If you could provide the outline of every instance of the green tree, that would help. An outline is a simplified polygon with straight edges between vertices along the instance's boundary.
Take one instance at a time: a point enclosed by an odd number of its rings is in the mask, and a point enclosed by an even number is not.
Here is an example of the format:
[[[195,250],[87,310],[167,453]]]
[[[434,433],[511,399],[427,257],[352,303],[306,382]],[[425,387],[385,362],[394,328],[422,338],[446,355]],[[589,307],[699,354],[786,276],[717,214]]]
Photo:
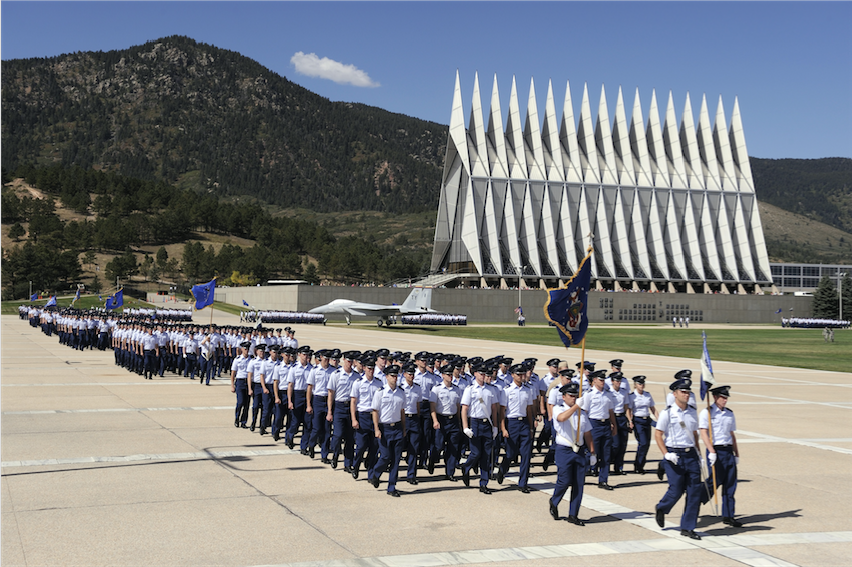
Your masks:
[[[108,262],[106,266],[106,277],[111,282],[118,278],[128,278],[137,273],[138,268],[135,256],[131,249],[127,248],[125,253]]]
[[[161,246],[156,253],[156,261],[159,268],[163,270],[166,266],[169,259],[168,253],[165,247]]]
[[[313,285],[318,284],[320,280],[317,273],[317,265],[309,261],[304,271],[303,278],[304,280]]]
[[[26,234],[26,232],[21,224],[16,222],[10,227],[8,236],[17,242],[22,237]]]
[[[838,317],[839,306],[838,299],[838,291],[834,282],[827,276],[823,276],[820,280],[817,289],[814,294],[813,303],[813,317],[820,318],[834,319]]]
[[[842,294],[843,320],[852,320],[852,275],[848,270],[841,281],[842,287],[841,292]]]

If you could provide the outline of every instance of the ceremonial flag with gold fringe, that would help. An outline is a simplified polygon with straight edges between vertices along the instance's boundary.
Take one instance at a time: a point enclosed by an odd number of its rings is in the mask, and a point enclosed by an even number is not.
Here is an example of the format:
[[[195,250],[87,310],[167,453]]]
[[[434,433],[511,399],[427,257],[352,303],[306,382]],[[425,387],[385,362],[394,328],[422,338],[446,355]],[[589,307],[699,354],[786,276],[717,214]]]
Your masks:
[[[591,277],[591,256],[593,252],[591,249],[582,261],[577,271],[563,287],[548,290],[548,299],[544,306],[544,312],[546,319],[555,325],[562,341],[569,348],[581,343],[588,327],[587,308]]]

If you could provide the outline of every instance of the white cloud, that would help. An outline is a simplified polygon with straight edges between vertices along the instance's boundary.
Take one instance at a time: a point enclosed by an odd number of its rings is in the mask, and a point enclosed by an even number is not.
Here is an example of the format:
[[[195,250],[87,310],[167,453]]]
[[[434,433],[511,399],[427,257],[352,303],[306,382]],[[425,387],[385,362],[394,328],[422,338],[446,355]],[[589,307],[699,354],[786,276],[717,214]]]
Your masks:
[[[315,53],[306,54],[300,51],[294,54],[290,61],[294,66],[297,72],[303,75],[331,80],[339,84],[349,84],[359,87],[377,87],[381,85],[372,80],[367,73],[352,65],[347,65],[324,57],[320,59]]]

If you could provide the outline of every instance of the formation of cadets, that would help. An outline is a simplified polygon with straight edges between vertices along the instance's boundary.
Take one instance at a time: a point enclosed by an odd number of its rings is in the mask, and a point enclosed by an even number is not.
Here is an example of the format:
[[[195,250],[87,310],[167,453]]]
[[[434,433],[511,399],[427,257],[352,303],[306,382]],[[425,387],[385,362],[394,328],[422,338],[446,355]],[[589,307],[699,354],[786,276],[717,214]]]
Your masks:
[[[852,323],[848,320],[840,320],[821,318],[803,318],[791,317],[791,318],[781,318],[781,326],[787,328],[829,328],[848,329]]]
[[[463,326],[467,325],[467,315],[442,313],[431,313],[433,314],[402,315],[401,320],[402,324],[413,325],[450,325]]]
[[[656,522],[663,528],[665,517],[685,493],[686,502],[680,524],[682,536],[701,539],[694,531],[700,506],[721,493],[723,522],[733,528],[743,526],[735,517],[738,453],[733,412],[726,407],[730,386],[712,388],[713,406],[698,413],[689,370],[677,372],[664,410],[658,411],[642,375],[634,376],[632,393],[620,358],[609,362],[610,370],[597,369],[594,362],[577,363],[575,372],[566,361],[551,359],[544,377],[535,374],[536,358],[528,358],[518,363],[503,355],[486,359],[431,352],[345,351],[298,346],[294,329],[203,326],[105,314],[31,308],[20,315],[49,336],[58,334],[60,343],[77,349],[113,347],[116,363],[149,379],[168,371],[194,379],[197,372],[201,385],[229,370],[231,390],[236,396],[234,426],[267,435],[293,449],[298,436],[300,453],[338,470],[339,466],[357,480],[363,470],[369,483],[378,488],[387,472],[387,494],[396,498],[401,462],[405,462],[405,481],[416,486],[423,471],[470,486],[473,476],[482,495],[492,495],[491,480],[501,485],[512,467],[518,466],[518,490],[530,494],[529,480],[534,452],[545,455],[539,465],[546,471],[555,464],[558,478],[548,506],[553,519],[560,519],[558,506],[570,488],[568,521],[581,527],[585,523],[578,517],[587,475],[595,477],[601,490],[612,490],[609,475],[644,474],[652,438],[664,456],[657,468],[658,478],[668,477],[668,490],[655,509]],[[626,445],[631,431],[638,442],[631,471],[625,469]],[[698,438],[705,444],[708,473],[704,480]]]
[[[270,324],[323,324],[325,320],[324,315],[305,312],[281,311],[271,310],[264,310],[260,311],[241,311],[241,321],[246,322],[260,322]]]

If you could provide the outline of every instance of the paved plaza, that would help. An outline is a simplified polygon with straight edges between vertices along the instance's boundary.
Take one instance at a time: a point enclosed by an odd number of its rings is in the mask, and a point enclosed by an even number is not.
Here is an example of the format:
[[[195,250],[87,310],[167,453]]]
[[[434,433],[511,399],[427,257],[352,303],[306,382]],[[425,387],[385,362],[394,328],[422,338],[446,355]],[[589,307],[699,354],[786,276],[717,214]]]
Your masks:
[[[666,529],[657,528],[652,511],[667,487],[652,474],[610,477],[614,492],[603,491],[588,477],[580,517],[588,522],[584,528],[550,518],[547,501],[556,480],[555,467],[542,471],[543,455],[534,454],[530,495],[515,489],[512,475],[488,497],[475,489],[421,472],[417,487],[400,481],[401,499],[386,496],[384,480],[377,491],[369,483],[304,456],[269,438],[232,426],[235,398],[225,377],[208,387],[172,375],[148,381],[113,364],[112,352],[71,350],[14,316],[2,316],[2,380],[0,389],[2,470],[2,565],[304,565],[401,567],[419,565],[753,565],[849,565],[852,551],[852,374],[713,361],[718,383],[733,385],[729,407],[736,412],[741,457],[736,509],[743,529],[728,528],[714,512],[712,503],[702,507],[697,530],[704,538],[697,542],[678,535],[682,500],[667,518]],[[555,356],[579,362],[580,350],[497,342],[396,334],[362,327],[297,326],[297,340],[314,348],[424,350],[485,356],[538,357],[538,373],[546,371],[545,361]],[[687,367],[697,372],[701,345],[681,358],[586,350],[586,359],[600,362],[623,357],[627,376],[645,374],[659,409],[674,372]],[[216,311],[213,322],[235,325],[237,318]],[[661,455],[653,444],[648,458],[657,461]],[[197,321],[208,322],[208,311],[196,315]],[[631,442],[626,459],[631,462],[635,443]]]

